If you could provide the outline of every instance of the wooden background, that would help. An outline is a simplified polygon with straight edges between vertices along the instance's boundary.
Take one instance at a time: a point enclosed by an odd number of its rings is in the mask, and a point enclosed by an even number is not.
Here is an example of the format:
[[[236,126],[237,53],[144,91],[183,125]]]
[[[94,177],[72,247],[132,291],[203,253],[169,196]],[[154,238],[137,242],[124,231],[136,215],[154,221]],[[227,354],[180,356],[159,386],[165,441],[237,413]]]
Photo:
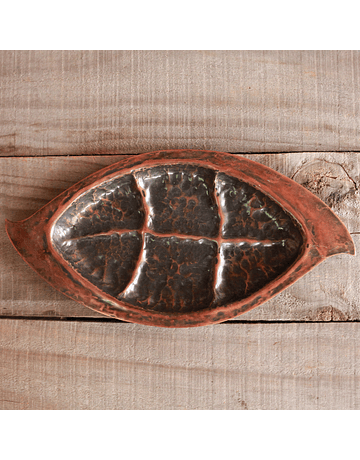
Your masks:
[[[360,249],[360,56],[356,51],[193,51],[19,52],[1,51],[0,59],[0,409],[360,409]],[[41,280],[18,256],[5,234],[4,219],[19,220],[29,216],[55,196],[90,173],[118,160],[119,156],[169,148],[199,148],[241,154],[273,168],[302,184],[326,202],[347,226],[357,247],[357,256],[339,255],[327,260],[281,294],[258,308],[224,324],[193,329],[171,330],[128,324],[106,318],[66,298]]]

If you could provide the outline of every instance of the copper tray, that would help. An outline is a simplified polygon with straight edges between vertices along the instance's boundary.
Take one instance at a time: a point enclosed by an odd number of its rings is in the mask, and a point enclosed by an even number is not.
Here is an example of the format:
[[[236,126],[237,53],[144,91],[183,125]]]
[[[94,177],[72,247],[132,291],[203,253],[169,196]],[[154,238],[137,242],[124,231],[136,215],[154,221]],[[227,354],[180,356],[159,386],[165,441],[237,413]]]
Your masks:
[[[286,288],[326,258],[339,253],[355,254],[353,240],[344,225],[323,202],[297,183],[269,168],[249,160],[225,153],[189,150],[172,150],[143,154],[124,159],[89,176],[64,192],[29,218],[16,223],[6,222],[7,233],[19,254],[42,278],[67,296],[98,312],[125,321],[163,327],[189,327],[218,323],[235,317],[261,304]]]

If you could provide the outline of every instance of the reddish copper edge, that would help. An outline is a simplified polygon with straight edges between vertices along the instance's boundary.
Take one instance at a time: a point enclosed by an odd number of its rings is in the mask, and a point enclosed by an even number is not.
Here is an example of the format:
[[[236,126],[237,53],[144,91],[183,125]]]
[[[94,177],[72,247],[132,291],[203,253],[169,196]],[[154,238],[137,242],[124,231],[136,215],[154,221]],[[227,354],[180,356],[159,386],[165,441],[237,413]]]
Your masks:
[[[111,317],[130,322],[163,327],[191,327],[218,323],[231,319],[256,307],[274,296],[292,284],[326,258],[339,253],[355,254],[355,247],[349,232],[336,215],[322,201],[296,182],[267,167],[247,159],[220,152],[192,150],[172,150],[152,152],[125,158],[87,177],[64,192],[27,219],[14,223],[6,220],[6,230],[13,245],[24,260],[45,280],[65,295],[90,308]],[[185,314],[177,313],[160,313],[130,306],[102,292],[72,269],[57,253],[51,243],[51,229],[54,223],[75,198],[104,181],[119,175],[126,174],[136,169],[164,164],[176,164],[189,162],[221,171],[246,182],[268,195],[297,220],[302,230],[305,243],[300,257],[285,273],[254,294],[241,301],[213,309],[208,309]]]

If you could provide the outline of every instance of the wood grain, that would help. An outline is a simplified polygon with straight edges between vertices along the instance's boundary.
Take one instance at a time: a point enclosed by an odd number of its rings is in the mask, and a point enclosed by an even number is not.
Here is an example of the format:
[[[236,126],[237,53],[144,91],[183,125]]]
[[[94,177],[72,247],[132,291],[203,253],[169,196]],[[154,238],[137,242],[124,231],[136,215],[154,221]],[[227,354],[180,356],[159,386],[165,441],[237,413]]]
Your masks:
[[[360,150],[360,51],[14,51],[0,51],[0,155],[63,155],[115,151],[119,153],[137,153],[168,148],[193,148],[235,152],[335,151]]]
[[[360,320],[360,198],[358,189],[360,178],[360,153],[327,153],[308,153],[245,155],[246,157],[264,164],[298,181],[330,205],[343,221],[353,236],[357,249],[357,256],[337,255],[327,260],[278,296],[254,310],[239,317],[240,321],[333,321]],[[5,218],[15,221],[28,217],[51,199],[80,179],[104,166],[115,162],[120,157],[112,156],[85,156],[87,157],[7,158],[0,158],[0,221],[4,222]],[[12,247],[2,224],[0,230],[0,316],[92,317],[104,317],[72,301],[56,291],[27,266]]]
[[[307,324],[226,324],[193,329],[173,330],[126,324],[15,320],[4,320],[0,321],[1,368],[0,373],[0,409],[360,409],[360,323]]]

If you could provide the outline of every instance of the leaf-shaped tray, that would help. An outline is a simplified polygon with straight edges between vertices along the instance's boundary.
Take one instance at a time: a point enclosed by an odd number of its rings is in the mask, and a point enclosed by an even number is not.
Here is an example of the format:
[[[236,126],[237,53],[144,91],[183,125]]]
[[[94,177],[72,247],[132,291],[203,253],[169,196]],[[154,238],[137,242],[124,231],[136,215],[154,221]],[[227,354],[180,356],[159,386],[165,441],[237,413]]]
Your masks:
[[[259,305],[291,284],[327,257],[344,252],[355,254],[353,242],[346,228],[323,202],[295,182],[269,168],[246,159],[219,152],[179,150],[154,152],[127,158],[92,175],[67,190],[26,220],[15,223],[7,221],[7,232],[16,249],[28,264],[53,286],[71,298],[103,314],[127,321],[165,327],[187,327],[218,323],[237,316]]]

